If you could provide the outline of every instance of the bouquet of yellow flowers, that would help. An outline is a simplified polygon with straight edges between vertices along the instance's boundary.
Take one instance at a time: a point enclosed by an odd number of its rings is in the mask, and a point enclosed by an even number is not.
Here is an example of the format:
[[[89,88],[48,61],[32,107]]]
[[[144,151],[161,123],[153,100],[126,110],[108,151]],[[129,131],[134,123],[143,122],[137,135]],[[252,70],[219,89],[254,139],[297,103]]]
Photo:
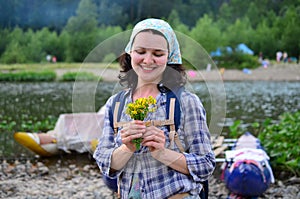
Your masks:
[[[137,120],[144,121],[144,120],[149,112],[154,112],[156,109],[156,99],[155,99],[151,96],[147,97],[149,98],[140,98],[135,101],[136,102],[130,103],[128,104],[126,110],[126,114],[128,114],[132,119]],[[142,138],[136,138],[138,139],[134,139],[133,141],[135,144],[137,151],[140,147],[140,144],[142,140]]]

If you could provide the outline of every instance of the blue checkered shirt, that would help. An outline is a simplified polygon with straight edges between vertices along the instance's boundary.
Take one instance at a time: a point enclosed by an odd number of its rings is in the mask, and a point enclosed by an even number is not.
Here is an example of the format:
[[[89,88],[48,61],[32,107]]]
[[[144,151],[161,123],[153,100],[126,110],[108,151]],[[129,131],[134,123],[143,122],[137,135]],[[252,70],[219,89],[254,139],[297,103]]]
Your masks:
[[[114,132],[110,125],[109,114],[108,110],[112,108],[113,96],[107,101],[103,132],[93,156],[103,174],[112,178],[118,178],[120,183],[120,190],[121,198],[127,199],[131,188],[131,184],[134,174],[138,175],[140,191],[142,198],[152,199],[155,198],[167,198],[175,194],[188,192],[192,195],[198,195],[202,188],[202,182],[208,179],[213,173],[215,166],[215,159],[210,140],[210,135],[206,121],[206,114],[203,106],[198,96],[187,91],[183,91],[180,98],[181,114],[181,120],[178,131],[179,137],[182,144],[185,149],[184,153],[190,175],[183,174],[163,164],[152,157],[147,147],[142,146],[140,150],[136,151],[126,164],[124,168],[110,175],[111,157],[114,150],[122,144],[120,134],[114,135]],[[157,110],[145,119],[166,120],[166,95],[162,93],[157,98]],[[170,142],[168,129],[165,126],[160,128],[165,131],[166,143],[166,147],[169,148]],[[131,121],[130,117],[125,114],[125,107],[119,121]],[[125,100],[125,105],[131,102],[131,93],[129,92]],[[175,144],[173,150],[180,152],[179,148]]]

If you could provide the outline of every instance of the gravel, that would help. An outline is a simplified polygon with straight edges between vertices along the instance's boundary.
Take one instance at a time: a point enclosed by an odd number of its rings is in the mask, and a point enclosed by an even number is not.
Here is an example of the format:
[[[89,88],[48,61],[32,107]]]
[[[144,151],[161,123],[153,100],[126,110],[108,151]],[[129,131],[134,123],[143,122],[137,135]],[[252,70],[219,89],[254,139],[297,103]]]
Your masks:
[[[14,160],[0,160],[0,198],[27,199],[71,199],[113,199],[118,198],[106,187],[101,178],[101,174],[94,160],[92,160],[90,155],[80,155],[79,157],[61,158],[48,159]],[[300,199],[300,177],[293,177],[286,180],[277,180],[259,199],[267,198],[268,199],[276,198],[289,199]],[[216,173],[209,181],[210,184],[209,199],[225,199],[228,195],[228,191],[225,186]]]

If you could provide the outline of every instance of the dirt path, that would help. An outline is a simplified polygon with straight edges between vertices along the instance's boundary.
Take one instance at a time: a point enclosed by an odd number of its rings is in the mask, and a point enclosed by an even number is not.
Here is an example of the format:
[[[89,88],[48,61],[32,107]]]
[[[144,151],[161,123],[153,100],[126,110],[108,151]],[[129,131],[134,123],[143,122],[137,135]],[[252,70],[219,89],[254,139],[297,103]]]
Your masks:
[[[230,69],[224,71],[222,76],[219,70],[206,71],[202,70],[197,72],[196,75],[192,71],[187,71],[189,80],[194,81],[202,81],[219,80],[223,79],[225,81],[242,81],[246,80],[253,81],[257,80],[268,81],[270,80],[275,81],[300,81],[300,65],[294,64],[282,64],[278,65],[272,65],[267,68],[260,67],[256,69],[246,71]]]
[[[214,70],[208,71],[204,70],[194,71],[188,70],[187,72],[189,81],[213,81],[217,80],[232,81],[242,81],[246,80],[253,81],[257,80],[268,81],[270,80],[275,81],[300,81],[300,64],[275,64],[277,65],[272,65],[267,68],[262,67],[252,70],[248,71],[248,73],[244,72],[240,70],[229,69],[224,71],[223,76],[221,74],[219,70]],[[113,69],[109,68],[105,69],[101,68],[97,69],[93,68],[86,68],[84,69],[56,69],[57,75],[62,76],[65,72],[76,71],[83,71],[90,72],[98,76],[102,77],[104,81],[118,81],[118,76],[119,72],[118,69]]]

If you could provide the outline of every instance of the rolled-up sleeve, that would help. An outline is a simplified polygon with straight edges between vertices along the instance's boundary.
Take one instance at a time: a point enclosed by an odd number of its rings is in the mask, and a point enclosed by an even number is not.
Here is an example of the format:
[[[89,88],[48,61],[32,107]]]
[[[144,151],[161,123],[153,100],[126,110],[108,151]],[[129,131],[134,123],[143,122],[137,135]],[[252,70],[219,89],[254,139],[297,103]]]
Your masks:
[[[210,140],[210,135],[206,119],[206,113],[201,101],[198,96],[190,93],[186,93],[182,95],[181,104],[182,102],[183,123],[182,130],[184,135],[186,146],[187,152],[183,154],[186,156],[187,165],[188,169],[194,181],[198,182],[207,180],[214,170],[216,165],[215,158],[212,148]]]
[[[111,109],[114,95],[110,98],[109,98],[105,106],[106,106],[104,121],[104,125],[101,137],[98,140],[98,144],[96,149],[93,155],[93,157],[96,161],[99,167],[101,172],[105,175],[112,178],[116,178],[118,175],[120,171],[112,174],[110,174],[111,160],[112,154],[113,152],[118,146],[114,140],[115,139],[114,132],[114,131],[110,124],[109,114],[109,110]]]

